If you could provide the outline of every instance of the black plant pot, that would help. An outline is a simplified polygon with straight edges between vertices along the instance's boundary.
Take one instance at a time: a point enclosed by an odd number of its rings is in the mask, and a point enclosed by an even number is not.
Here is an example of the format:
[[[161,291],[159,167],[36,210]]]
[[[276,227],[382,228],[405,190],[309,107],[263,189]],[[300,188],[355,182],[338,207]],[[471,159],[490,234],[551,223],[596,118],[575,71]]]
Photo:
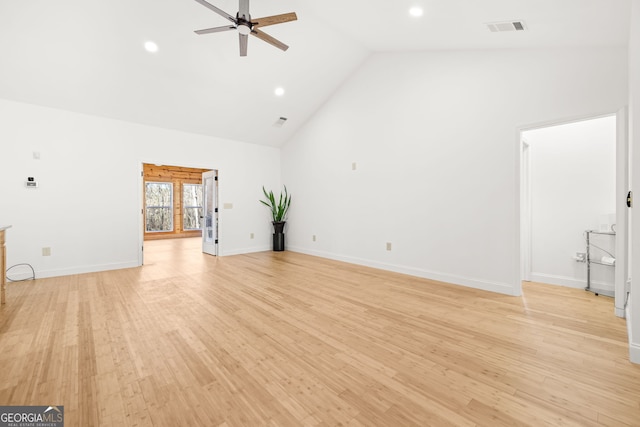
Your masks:
[[[284,232],[285,220],[280,222],[272,222],[274,227],[273,242],[273,251],[285,251],[285,237]]]

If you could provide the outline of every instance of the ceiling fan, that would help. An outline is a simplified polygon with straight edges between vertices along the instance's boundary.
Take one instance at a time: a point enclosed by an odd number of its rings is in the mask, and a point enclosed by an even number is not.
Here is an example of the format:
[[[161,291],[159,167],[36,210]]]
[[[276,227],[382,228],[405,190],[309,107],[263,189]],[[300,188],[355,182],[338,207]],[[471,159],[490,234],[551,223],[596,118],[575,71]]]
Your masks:
[[[236,30],[239,34],[240,56],[247,56],[248,35],[250,34],[284,51],[288,50],[288,46],[271,36],[261,31],[260,27],[288,22],[297,20],[297,16],[294,12],[256,19],[252,19],[249,12],[249,0],[239,0],[239,10],[235,17],[227,13],[204,0],[194,0],[230,21],[232,25],[211,28],[194,31],[199,35]]]

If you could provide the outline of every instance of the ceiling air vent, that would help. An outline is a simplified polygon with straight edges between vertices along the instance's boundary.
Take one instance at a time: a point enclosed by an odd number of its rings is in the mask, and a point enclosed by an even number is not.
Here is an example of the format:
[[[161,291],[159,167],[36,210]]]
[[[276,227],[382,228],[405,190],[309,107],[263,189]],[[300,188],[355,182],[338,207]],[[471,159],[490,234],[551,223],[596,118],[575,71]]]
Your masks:
[[[282,127],[285,123],[287,120],[287,118],[285,117],[280,117],[274,124],[273,126],[278,127]]]
[[[519,31],[526,31],[526,26],[524,21],[504,21],[500,22],[496,22],[486,23],[487,28],[492,32],[496,32]]]

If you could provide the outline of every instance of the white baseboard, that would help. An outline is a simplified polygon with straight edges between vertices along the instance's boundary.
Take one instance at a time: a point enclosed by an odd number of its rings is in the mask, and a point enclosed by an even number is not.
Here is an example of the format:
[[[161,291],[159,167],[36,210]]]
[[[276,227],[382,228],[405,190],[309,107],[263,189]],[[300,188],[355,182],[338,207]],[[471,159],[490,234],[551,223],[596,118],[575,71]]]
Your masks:
[[[61,269],[45,270],[35,272],[37,279],[44,278],[64,276],[79,274],[91,273],[103,271],[114,270],[139,267],[139,263],[136,261],[130,261],[132,262],[104,264],[85,266],[80,266]]]
[[[584,289],[586,286],[586,281],[564,276],[552,275],[542,273],[532,272],[531,275],[531,281],[554,285],[574,288],[579,289]],[[614,291],[614,285],[601,282],[596,282],[592,281],[591,288],[613,293]]]
[[[95,265],[70,267],[68,268],[44,270],[35,270],[35,275],[36,279],[56,277],[105,271],[139,267],[138,261],[131,261],[129,262],[103,264]],[[220,256],[227,256],[267,251],[272,250],[269,245],[240,249],[226,252]],[[30,269],[24,268],[16,274],[10,274],[12,280],[17,281],[29,279],[33,276]]]
[[[272,250],[272,247],[268,245],[263,245],[265,246],[259,246],[247,248],[238,249],[229,251],[224,251],[219,254],[221,256],[229,256],[246,254],[250,253],[263,252]]]
[[[640,345],[636,344],[630,343],[629,347],[630,359],[631,362],[636,364],[640,364]]]
[[[573,278],[564,276],[552,275],[547,274],[543,273],[531,272],[531,281],[554,285],[574,288],[579,289],[584,289],[586,286],[586,281],[580,280]]]
[[[520,296],[520,288],[504,283],[493,282],[460,276],[437,272],[411,267],[386,263],[320,251],[315,251],[293,246],[287,248],[292,251],[334,260],[400,273],[422,278],[483,290],[514,296]]]
[[[628,333],[629,341],[629,351],[630,361],[636,364],[640,364],[640,343],[635,343],[631,341],[633,336],[632,331],[632,317],[631,302],[630,300],[626,308],[626,321]]]

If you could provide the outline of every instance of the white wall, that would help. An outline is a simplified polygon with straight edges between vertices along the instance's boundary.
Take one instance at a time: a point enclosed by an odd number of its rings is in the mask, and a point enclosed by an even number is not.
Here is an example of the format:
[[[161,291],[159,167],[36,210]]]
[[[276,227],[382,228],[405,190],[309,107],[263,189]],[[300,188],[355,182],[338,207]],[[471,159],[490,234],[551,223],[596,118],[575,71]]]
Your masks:
[[[640,139],[640,0],[633,0],[631,19],[631,30],[629,48],[629,110],[631,165],[631,187],[635,193],[634,207],[631,211],[631,240],[632,252],[629,258],[630,262],[632,283],[629,305],[627,313],[627,324],[629,328],[630,344],[630,357],[633,362],[640,363],[640,197]]]
[[[519,248],[519,128],[543,122],[614,112],[627,102],[627,53],[625,48],[599,48],[593,49],[549,50],[455,51],[374,55],[283,149],[283,180],[295,197],[289,218],[288,243],[289,249],[510,294],[520,293]],[[391,253],[385,250],[386,241],[394,244]],[[357,162],[357,170],[352,171],[352,162]]]
[[[138,264],[141,216],[141,182],[139,176],[142,162],[219,169],[219,203],[233,203],[233,209],[220,211],[220,243],[221,255],[269,249],[271,232],[268,213],[258,202],[262,185],[275,188],[280,186],[280,149],[242,143],[146,126],[31,105],[0,100],[0,223],[14,225],[7,233],[7,264],[32,263],[38,277],[43,277],[134,266]],[[24,183],[29,175],[35,177],[41,187],[35,190],[26,188]],[[52,257],[42,257],[42,247],[51,247]],[[40,160],[33,159],[33,151],[40,152]],[[248,239],[252,231],[256,236],[254,240]]]
[[[601,118],[542,128],[523,132],[523,138],[528,142],[531,165],[531,223],[532,281],[582,288],[586,286],[586,264],[576,262],[573,258],[577,252],[585,252],[585,239],[583,234],[585,230],[599,230],[600,218],[616,212],[616,116]],[[614,268],[592,264],[591,286],[595,289],[605,290],[614,293]],[[615,239],[610,236],[592,235],[593,243],[611,252],[615,253]],[[597,258],[606,254],[592,247],[591,255]]]

